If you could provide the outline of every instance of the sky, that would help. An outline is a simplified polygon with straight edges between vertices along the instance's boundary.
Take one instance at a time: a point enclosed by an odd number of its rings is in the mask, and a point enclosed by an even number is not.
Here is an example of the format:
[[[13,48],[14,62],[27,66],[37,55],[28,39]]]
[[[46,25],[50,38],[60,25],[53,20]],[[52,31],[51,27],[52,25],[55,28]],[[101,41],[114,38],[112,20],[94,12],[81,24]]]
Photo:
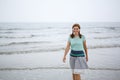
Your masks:
[[[0,0],[0,22],[120,22],[120,0]]]

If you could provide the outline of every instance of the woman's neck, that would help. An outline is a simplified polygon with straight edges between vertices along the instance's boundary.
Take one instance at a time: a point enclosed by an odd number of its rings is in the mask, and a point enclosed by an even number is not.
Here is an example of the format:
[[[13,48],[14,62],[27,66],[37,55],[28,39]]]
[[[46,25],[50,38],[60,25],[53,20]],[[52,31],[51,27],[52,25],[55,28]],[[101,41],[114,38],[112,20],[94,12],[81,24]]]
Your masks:
[[[79,36],[79,34],[75,34],[74,33],[75,37]]]

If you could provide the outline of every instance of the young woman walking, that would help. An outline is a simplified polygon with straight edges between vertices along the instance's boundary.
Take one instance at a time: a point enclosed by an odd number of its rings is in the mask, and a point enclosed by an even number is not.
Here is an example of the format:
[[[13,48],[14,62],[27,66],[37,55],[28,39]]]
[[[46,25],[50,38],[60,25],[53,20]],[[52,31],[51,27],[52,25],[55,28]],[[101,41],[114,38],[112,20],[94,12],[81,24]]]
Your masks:
[[[63,62],[67,61],[66,60],[66,56],[69,51],[70,50],[71,50],[70,55],[70,61],[69,59],[70,63],[70,66],[72,70],[73,80],[81,80],[81,75],[80,77],[81,71],[82,71],[86,69],[88,69],[87,60],[88,62],[88,53],[87,49],[85,36],[80,33],[80,25],[78,24],[74,24],[72,27],[72,35],[71,33],[67,43],[67,46],[66,46],[63,58]]]

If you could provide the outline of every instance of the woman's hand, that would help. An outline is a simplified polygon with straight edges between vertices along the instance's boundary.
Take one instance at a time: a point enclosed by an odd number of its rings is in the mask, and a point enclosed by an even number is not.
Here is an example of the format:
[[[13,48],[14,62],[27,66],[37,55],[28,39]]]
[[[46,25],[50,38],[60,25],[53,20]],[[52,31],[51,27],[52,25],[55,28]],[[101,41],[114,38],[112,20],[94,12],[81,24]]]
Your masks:
[[[65,64],[66,60],[66,57],[63,57],[63,61]]]
[[[88,62],[88,57],[86,57],[86,61]]]

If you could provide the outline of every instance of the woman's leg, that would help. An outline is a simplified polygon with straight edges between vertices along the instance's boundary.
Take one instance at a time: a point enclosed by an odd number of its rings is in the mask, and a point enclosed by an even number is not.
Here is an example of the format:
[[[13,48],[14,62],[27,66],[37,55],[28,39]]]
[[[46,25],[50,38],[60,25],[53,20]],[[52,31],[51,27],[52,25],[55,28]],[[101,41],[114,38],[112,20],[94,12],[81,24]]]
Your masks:
[[[75,64],[75,57],[70,56],[70,68],[71,66],[73,80],[77,80],[75,78],[74,70]]]
[[[75,74],[72,74],[73,78],[73,80],[77,80],[75,78]]]
[[[77,80],[81,80],[81,78],[80,74],[76,74],[77,76]]]
[[[81,80],[80,74],[73,74],[73,80]]]

